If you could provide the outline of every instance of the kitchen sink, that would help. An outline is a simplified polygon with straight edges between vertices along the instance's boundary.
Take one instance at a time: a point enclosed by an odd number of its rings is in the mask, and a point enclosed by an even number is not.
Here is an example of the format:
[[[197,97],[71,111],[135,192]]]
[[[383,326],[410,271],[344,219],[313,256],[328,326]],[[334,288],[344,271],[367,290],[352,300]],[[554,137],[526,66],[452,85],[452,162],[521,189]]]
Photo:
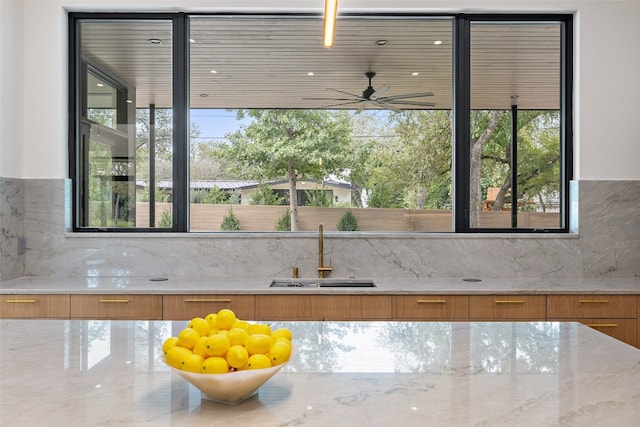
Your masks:
[[[305,279],[299,278],[297,279],[275,279],[271,282],[270,287],[302,288],[316,288],[321,287],[332,288],[371,288],[376,287],[375,283],[369,279],[319,279],[313,278]]]

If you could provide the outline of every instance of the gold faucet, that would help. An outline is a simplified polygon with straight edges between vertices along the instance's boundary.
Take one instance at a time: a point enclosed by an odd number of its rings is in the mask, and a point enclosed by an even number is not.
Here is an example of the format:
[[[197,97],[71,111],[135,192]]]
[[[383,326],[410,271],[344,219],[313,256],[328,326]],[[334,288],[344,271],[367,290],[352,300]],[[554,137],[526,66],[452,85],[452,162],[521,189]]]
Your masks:
[[[327,273],[332,271],[331,260],[329,262],[329,266],[324,266],[324,255],[323,257],[324,247],[323,226],[321,223],[319,226],[319,261],[318,270],[319,278],[325,278]]]

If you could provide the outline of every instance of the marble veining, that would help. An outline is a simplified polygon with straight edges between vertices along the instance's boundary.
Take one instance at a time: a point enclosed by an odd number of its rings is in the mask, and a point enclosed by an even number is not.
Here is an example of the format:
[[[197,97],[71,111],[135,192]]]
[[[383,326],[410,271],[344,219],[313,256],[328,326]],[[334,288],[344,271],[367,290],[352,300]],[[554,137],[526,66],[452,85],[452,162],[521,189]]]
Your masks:
[[[234,279],[238,277],[287,277],[295,265],[306,278],[315,275],[317,265],[317,238],[315,233],[262,233],[218,234],[214,233],[160,234],[67,233],[69,218],[69,180],[3,180],[0,189],[3,216],[2,255],[2,281],[22,276],[62,278],[103,277],[140,277],[163,276],[190,278]],[[444,233],[385,235],[367,233],[355,236],[334,232],[325,234],[325,257],[332,260],[333,275],[339,277],[393,277],[401,279],[472,277],[523,279],[623,278],[640,276],[640,214],[640,181],[581,181],[572,183],[578,197],[576,216],[580,234],[562,235],[453,235]],[[26,253],[18,256],[13,236],[23,233],[26,240]]]
[[[0,325],[0,417],[3,426],[51,425],[56,426],[118,425],[155,426],[200,425],[227,426],[427,426],[617,426],[636,426],[640,405],[640,351],[578,323],[542,322],[491,323],[437,322],[272,322],[272,327],[287,326],[293,331],[296,350],[289,364],[260,388],[257,395],[237,405],[225,405],[204,399],[198,390],[166,367],[160,359],[162,341],[182,329],[187,322],[148,321],[44,320],[1,320]]]

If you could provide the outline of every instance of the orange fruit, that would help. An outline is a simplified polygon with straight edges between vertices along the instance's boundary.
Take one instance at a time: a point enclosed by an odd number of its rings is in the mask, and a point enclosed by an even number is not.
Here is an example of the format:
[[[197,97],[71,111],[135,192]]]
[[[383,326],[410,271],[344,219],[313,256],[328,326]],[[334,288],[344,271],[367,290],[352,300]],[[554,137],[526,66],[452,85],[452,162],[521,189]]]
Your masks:
[[[257,354],[264,354],[268,353],[270,348],[272,344],[272,340],[269,335],[259,334],[249,335],[245,341],[245,347],[250,355]]]
[[[269,357],[263,354],[254,354],[249,357],[247,364],[247,369],[261,369],[271,367],[271,363]]]
[[[205,359],[202,365],[201,373],[208,374],[220,374],[229,372],[229,365],[226,359],[222,357],[214,356]]]
[[[215,335],[207,337],[207,340],[205,344],[205,350],[208,356],[224,356],[230,347],[230,342],[226,335],[222,334],[215,334]]]
[[[226,355],[226,359],[230,366],[237,369],[243,369],[246,367],[249,357],[248,350],[247,352],[246,348],[240,345],[235,345],[230,347]]]
[[[199,333],[193,328],[185,328],[179,333],[178,337],[178,341],[177,345],[186,348],[190,350],[194,347],[197,341],[200,337]]]

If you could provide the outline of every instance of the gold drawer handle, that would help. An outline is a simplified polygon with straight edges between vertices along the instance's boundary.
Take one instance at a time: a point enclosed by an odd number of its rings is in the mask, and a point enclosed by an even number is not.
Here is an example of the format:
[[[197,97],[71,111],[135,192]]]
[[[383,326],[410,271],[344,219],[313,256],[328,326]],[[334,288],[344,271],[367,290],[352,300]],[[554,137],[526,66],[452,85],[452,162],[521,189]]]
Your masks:
[[[188,303],[189,302],[231,302],[231,299],[215,298],[211,299],[184,299],[184,302]]]
[[[127,303],[130,301],[127,299],[100,299],[100,302],[105,303]]]
[[[417,300],[417,303],[421,304],[425,303],[442,304],[446,303],[448,301],[444,300],[419,300],[421,299]]]
[[[36,303],[37,301],[37,299],[14,299],[12,300],[8,300],[5,302],[10,303]]]
[[[521,304],[525,302],[524,300],[496,300],[495,303],[498,304]]]
[[[607,303],[610,301],[607,299],[582,299],[584,300],[579,300],[580,303]]]
[[[614,323],[595,323],[591,324],[586,324],[586,326],[593,327],[608,327],[606,328],[613,327],[617,327],[618,325]]]

